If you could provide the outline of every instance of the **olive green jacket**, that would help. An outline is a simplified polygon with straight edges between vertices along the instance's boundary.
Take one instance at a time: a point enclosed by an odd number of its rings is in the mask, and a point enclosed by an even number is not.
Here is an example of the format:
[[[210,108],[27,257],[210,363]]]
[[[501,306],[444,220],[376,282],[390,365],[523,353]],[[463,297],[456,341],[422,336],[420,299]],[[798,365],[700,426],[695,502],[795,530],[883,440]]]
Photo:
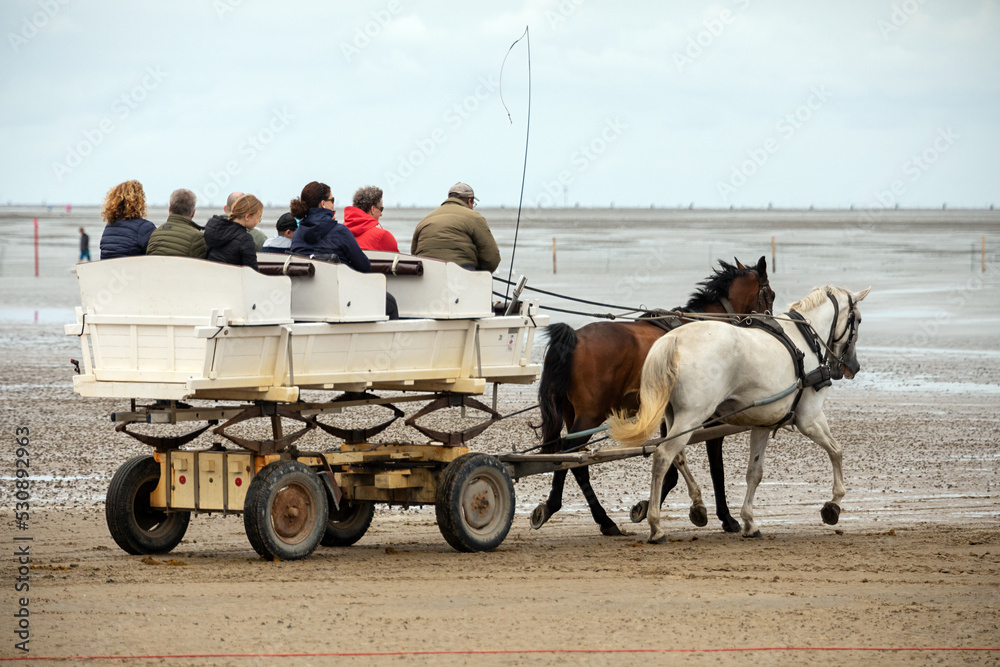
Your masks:
[[[411,254],[435,258],[456,263],[479,270],[493,272],[500,264],[500,254],[496,242],[484,217],[469,207],[459,198],[449,198],[439,207],[424,217],[416,227],[411,242]]]
[[[188,218],[172,213],[168,217],[166,222],[155,230],[150,237],[146,255],[187,256],[197,258],[206,258],[206,246],[202,228]]]

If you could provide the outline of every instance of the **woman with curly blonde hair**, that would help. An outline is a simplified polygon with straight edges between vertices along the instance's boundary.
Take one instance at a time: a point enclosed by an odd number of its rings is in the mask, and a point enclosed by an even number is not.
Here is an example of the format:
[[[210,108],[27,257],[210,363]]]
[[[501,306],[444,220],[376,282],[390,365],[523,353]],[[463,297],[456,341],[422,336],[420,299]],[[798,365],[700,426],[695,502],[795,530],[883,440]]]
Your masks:
[[[102,211],[102,219],[107,223],[100,241],[101,259],[107,259],[140,255],[145,255],[150,236],[155,229],[155,224],[145,219],[146,205],[142,184],[135,180],[129,180],[113,187],[107,193]]]

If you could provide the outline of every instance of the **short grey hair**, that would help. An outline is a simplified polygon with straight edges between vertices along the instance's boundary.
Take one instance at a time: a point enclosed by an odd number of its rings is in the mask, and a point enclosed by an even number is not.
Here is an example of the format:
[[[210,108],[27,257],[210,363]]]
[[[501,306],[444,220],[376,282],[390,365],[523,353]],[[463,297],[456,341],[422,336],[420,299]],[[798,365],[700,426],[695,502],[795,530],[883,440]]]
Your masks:
[[[195,212],[197,199],[195,193],[188,189],[181,188],[172,192],[170,197],[169,204],[170,212],[185,217],[191,218]]]
[[[383,190],[375,186],[365,186],[358,189],[353,196],[353,205],[367,213],[383,199]]]

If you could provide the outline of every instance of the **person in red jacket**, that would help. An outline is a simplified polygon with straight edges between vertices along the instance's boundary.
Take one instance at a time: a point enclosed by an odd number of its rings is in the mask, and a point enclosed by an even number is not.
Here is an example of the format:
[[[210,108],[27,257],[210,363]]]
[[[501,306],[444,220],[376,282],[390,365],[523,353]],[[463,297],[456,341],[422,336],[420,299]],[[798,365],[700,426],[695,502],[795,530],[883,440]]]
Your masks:
[[[373,186],[364,186],[355,192],[353,198],[353,206],[347,206],[344,210],[344,223],[354,235],[361,249],[399,252],[397,242],[392,233],[380,226],[379,219],[383,213],[383,192],[380,188]]]

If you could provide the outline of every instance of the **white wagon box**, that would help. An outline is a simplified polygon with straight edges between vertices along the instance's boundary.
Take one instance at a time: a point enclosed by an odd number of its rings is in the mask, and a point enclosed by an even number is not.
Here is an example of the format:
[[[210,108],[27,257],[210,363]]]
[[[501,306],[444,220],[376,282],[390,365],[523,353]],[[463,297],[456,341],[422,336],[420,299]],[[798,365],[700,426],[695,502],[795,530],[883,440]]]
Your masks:
[[[188,258],[150,256],[101,261],[78,266],[82,303],[75,324],[66,325],[65,333],[82,337],[84,369],[74,380],[75,391],[86,396],[171,399],[221,398],[295,401],[300,387],[356,391],[369,387],[482,393],[487,381],[531,383],[540,375],[540,366],[530,363],[535,328],[549,323],[536,306],[523,305],[520,314],[497,317],[475,305],[476,318],[459,318],[455,308],[439,313],[447,319],[418,318],[387,321],[385,314],[385,276],[355,273],[348,266],[277,256],[286,269],[293,262],[313,264],[312,276],[262,275],[250,269]],[[449,299],[455,305],[488,301],[491,293],[490,275],[453,268],[468,275],[468,281],[436,261],[433,269],[419,278],[425,289],[436,295],[468,294]],[[448,302],[435,296],[422,301],[401,289],[400,313]],[[399,285],[414,277],[399,277]]]

